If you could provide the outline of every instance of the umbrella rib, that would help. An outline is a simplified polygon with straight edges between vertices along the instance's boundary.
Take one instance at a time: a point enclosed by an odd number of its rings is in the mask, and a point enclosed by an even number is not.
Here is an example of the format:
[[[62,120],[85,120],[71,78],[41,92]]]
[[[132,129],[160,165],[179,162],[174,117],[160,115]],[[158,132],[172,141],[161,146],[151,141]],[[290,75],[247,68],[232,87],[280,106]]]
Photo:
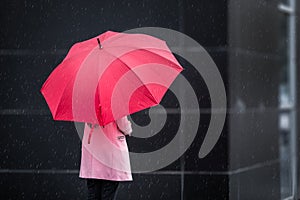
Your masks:
[[[182,69],[179,63],[177,64],[173,61],[165,57],[160,55],[157,53],[151,51],[145,48],[141,48],[135,47],[134,46],[131,48],[136,48],[131,51],[139,50],[143,50],[155,55],[159,56],[159,57],[164,59],[167,60],[175,65],[176,65],[177,69],[181,69],[182,71],[183,67]],[[114,46],[112,47],[109,48],[122,47],[124,46],[122,46]],[[155,48],[148,48],[151,49],[157,49]],[[105,52],[107,52],[112,55],[112,54],[107,51]],[[169,51],[165,50],[163,50],[167,52]],[[170,52],[171,54],[173,53],[171,52]],[[129,53],[131,52],[126,52]],[[175,59],[176,61],[176,58]]]
[[[64,62],[79,55],[83,53],[84,52],[89,52],[94,49],[89,49],[87,50],[86,50],[76,53],[71,56],[70,56],[67,58],[61,61]]]
[[[124,61],[121,61],[123,60],[119,58],[107,51],[106,52],[122,62],[130,71],[135,72],[133,71],[132,70]],[[156,103],[159,103],[151,93],[149,89],[146,85],[144,85],[147,90],[151,96],[153,98],[151,99],[154,103],[158,104]],[[144,84],[143,81],[138,77],[140,76],[136,76],[141,83]]]
[[[171,62],[181,69],[182,69],[179,63],[177,64],[173,61],[165,57],[153,52],[149,50],[147,50],[147,48],[147,47],[142,48],[134,46],[129,46],[136,49],[145,50],[151,53],[159,56],[160,57],[165,59]],[[156,49],[161,50],[172,53],[170,50],[169,52],[170,48],[168,46],[166,41],[162,40],[159,41],[163,43],[164,43],[166,49],[151,47],[153,48],[149,47],[148,46],[148,49]],[[115,41],[118,40],[116,41],[121,40],[125,38],[122,36],[117,38],[116,37]],[[122,46],[123,45],[119,46],[118,45],[114,46],[109,46],[112,47],[124,47],[124,45]],[[139,34],[130,34],[133,35],[141,35]],[[150,35],[150,38],[149,39],[153,40]],[[176,58],[174,57],[177,62],[178,62]],[[156,39],[158,38],[153,37]],[[167,49],[169,50],[166,50]]]
[[[66,83],[64,88],[63,89],[62,95],[61,95],[59,100],[58,103],[58,104],[55,110],[55,118],[57,114],[57,110],[58,108],[61,104],[61,100],[63,96],[63,94],[64,94],[66,89],[71,82],[73,81],[74,83],[74,79],[73,78],[69,78],[71,79],[67,80],[67,83]],[[75,71],[74,74],[77,74],[80,68],[79,66]],[[85,59],[83,59],[81,63],[83,63]]]
[[[171,60],[165,57],[151,51],[147,49],[141,49],[144,50],[158,56],[169,61],[175,65],[177,67],[179,68],[177,69],[182,69],[179,65],[175,63]],[[171,54],[173,53],[171,52],[170,52]]]
[[[67,83],[63,90],[62,95],[61,95],[56,108],[55,111],[55,117],[54,115],[55,119],[58,113],[57,112],[57,111],[59,107],[61,104],[61,100],[63,96],[63,94],[64,94],[66,89],[70,83],[73,79],[70,79]]]

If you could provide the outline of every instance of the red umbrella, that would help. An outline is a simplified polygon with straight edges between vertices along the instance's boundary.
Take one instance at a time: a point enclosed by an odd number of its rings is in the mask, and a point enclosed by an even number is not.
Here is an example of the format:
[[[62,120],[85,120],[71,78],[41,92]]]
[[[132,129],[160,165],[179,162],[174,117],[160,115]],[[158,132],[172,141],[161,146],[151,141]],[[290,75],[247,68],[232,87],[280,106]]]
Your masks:
[[[73,45],[64,59],[55,69],[50,75],[43,85],[41,91],[50,109],[54,120],[61,120],[83,122],[88,122],[96,124],[105,125],[123,116],[128,115],[155,105],[159,104],[162,98],[169,87],[176,77],[183,69],[169,49],[165,41],[159,39],[145,34],[127,34],[108,31],[98,36],[85,41],[79,42]]]

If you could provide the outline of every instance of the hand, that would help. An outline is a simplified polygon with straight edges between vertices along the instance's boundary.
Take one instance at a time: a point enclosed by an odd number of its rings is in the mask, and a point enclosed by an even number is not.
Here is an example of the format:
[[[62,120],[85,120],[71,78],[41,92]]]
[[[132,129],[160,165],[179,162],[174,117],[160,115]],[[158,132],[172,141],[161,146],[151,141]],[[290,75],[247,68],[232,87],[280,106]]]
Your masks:
[[[131,136],[131,134],[128,134],[124,132],[117,126],[118,131],[122,133],[123,135],[127,136]]]

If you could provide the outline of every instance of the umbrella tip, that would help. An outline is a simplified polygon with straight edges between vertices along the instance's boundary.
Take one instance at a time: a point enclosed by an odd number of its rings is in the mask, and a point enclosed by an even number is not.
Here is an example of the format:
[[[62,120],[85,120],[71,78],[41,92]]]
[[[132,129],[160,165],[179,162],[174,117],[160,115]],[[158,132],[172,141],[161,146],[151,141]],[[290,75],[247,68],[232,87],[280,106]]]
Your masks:
[[[102,46],[99,38],[97,38],[98,44],[100,49],[104,48]]]

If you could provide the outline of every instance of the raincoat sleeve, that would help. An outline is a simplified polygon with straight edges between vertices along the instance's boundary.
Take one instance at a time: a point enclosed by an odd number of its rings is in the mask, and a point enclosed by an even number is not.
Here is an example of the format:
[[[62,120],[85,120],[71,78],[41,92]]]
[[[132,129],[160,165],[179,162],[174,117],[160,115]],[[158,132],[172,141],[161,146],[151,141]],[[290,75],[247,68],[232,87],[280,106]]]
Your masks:
[[[132,128],[131,123],[128,119],[127,116],[125,116],[121,118],[116,120],[117,125],[120,130],[126,135],[131,135],[132,131]]]

